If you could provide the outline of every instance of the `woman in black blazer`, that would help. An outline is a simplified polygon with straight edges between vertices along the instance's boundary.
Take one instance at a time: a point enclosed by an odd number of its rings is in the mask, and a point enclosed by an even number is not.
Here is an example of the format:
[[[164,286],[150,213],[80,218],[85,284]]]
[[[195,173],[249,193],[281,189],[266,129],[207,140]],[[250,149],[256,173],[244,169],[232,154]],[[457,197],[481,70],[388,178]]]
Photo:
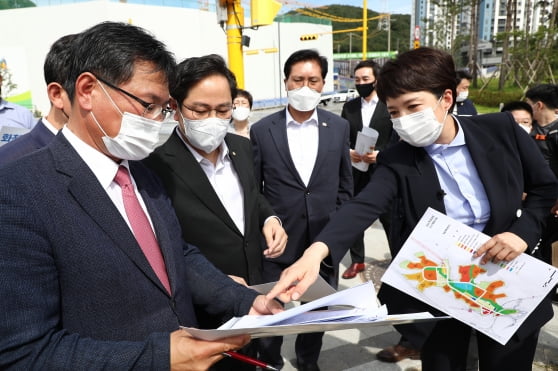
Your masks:
[[[401,54],[396,60],[387,62],[379,77],[377,87],[380,100],[386,103],[396,131],[403,140],[380,153],[376,169],[368,185],[361,193],[338,210],[301,259],[284,271],[280,281],[268,296],[277,296],[283,301],[297,298],[314,279],[320,260],[330,255],[333,262],[340,262],[354,238],[365,229],[393,203],[394,208],[390,237],[392,252],[397,253],[427,208],[431,207],[492,237],[478,251],[482,263],[512,260],[523,252],[530,253],[536,248],[544,221],[557,196],[556,180],[531,139],[514,121],[509,113],[490,114],[473,117],[457,117],[450,115],[456,97],[453,59],[448,53],[428,48],[421,48]],[[471,328],[455,319],[425,324],[398,326],[398,330],[421,350],[422,369],[427,370],[465,370]],[[546,297],[504,347],[483,334],[477,333],[480,370],[531,370],[540,328],[553,316],[550,297]],[[405,313],[427,311],[438,313],[435,309],[385,284],[379,292],[379,299],[387,305],[391,313]],[[523,191],[528,195],[522,204]]]

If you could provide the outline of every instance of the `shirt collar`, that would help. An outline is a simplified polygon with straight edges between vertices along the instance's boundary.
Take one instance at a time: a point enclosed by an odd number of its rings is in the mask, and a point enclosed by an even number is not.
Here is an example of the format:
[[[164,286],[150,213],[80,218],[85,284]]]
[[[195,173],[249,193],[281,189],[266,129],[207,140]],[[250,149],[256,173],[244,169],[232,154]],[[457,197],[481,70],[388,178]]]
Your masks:
[[[365,99],[361,97],[361,104],[364,105],[376,105],[378,103],[379,99],[377,95],[377,94],[369,101],[371,102],[366,101]]]
[[[298,125],[305,124],[313,124],[317,126],[318,124],[318,120],[317,109],[314,109],[312,114],[310,118],[301,123],[298,123],[292,116],[289,111],[287,105],[286,110],[286,123],[288,127],[291,124],[300,124]]]
[[[465,138],[462,127],[457,117],[453,115],[447,115],[451,118],[454,118],[456,122],[457,126],[457,132],[455,138],[448,144],[433,144],[424,147],[426,152],[431,155],[439,153],[445,149],[451,147],[455,147],[462,146],[466,144]]]
[[[186,141],[177,126],[176,128],[177,134],[183,143],[188,149],[192,154],[197,162],[200,163],[205,160],[205,161],[209,161],[204,157],[192,146]],[[219,155],[218,162],[225,162],[226,159],[228,159],[229,151],[224,139],[219,147],[220,149]]]
[[[119,166],[122,165],[129,169],[129,165],[127,160],[122,160],[119,164],[101,152],[91,146],[78,137],[66,126],[64,126],[61,131],[65,137],[92,171],[101,184],[104,189],[108,189],[115,177]]]
[[[42,120],[43,125],[51,132],[55,135],[59,132],[58,131],[53,124],[48,121],[46,117],[43,117]]]

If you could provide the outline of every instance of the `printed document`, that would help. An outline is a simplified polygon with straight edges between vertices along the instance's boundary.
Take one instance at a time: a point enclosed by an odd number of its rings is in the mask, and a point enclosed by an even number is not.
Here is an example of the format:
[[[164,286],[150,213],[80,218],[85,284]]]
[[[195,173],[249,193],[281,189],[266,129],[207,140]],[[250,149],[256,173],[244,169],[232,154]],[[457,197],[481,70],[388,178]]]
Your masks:
[[[363,155],[372,152],[376,144],[379,134],[375,129],[366,126],[362,128],[362,131],[357,132],[357,135],[354,149],[358,154]],[[352,166],[359,170],[364,172],[368,171],[369,164],[362,161],[357,163],[352,163]]]
[[[474,252],[491,237],[456,221],[441,213],[430,208],[425,213],[384,274],[382,281],[430,305],[481,332],[504,345],[543,299],[558,282],[558,269],[525,253],[508,262],[480,264],[480,258],[473,258]]]
[[[438,320],[429,313],[416,313],[392,316],[388,315],[386,307],[378,304],[373,283],[370,281],[363,284],[344,290],[336,292],[332,294],[298,306],[274,315],[252,316],[235,317],[216,330],[202,330],[194,328],[183,328],[194,337],[205,340],[214,340],[240,334],[249,334],[253,338],[284,335],[322,331],[329,331],[370,326],[390,325],[422,321]]]

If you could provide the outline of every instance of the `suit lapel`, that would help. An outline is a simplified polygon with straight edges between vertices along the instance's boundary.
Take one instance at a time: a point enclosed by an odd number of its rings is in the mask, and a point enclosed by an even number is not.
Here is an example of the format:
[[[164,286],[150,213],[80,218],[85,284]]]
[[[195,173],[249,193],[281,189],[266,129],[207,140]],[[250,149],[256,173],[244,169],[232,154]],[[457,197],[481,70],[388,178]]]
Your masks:
[[[467,147],[475,165],[480,178],[483,184],[489,184],[489,187],[484,187],[491,209],[490,218],[484,230],[489,230],[491,224],[492,224],[494,216],[498,210],[506,210],[506,206],[501,204],[510,198],[502,194],[509,188],[506,182],[508,178],[504,172],[504,168],[499,161],[491,161],[488,159],[495,159],[499,157],[493,141],[485,139],[484,133],[478,131],[474,125],[468,125],[466,118],[460,118],[465,137]]]
[[[304,186],[304,183],[300,177],[297,171],[290,153],[288,142],[286,124],[286,114],[284,109],[277,116],[272,119],[272,124],[269,129],[271,137],[276,147],[277,152],[286,166],[292,174],[295,180],[297,178],[298,183]]]
[[[359,98],[346,103],[349,104],[350,109],[347,112],[351,115],[347,119],[355,132],[361,131],[363,127],[362,120],[361,99]]]
[[[67,185],[68,191],[76,201],[91,218],[133,262],[143,272],[158,286],[166,292],[164,288],[159,281],[125,221],[93,173],[77,153],[62,135],[58,135],[55,139],[53,145],[50,147],[54,154],[56,170],[67,177]]]
[[[200,165],[175,131],[164,147],[164,156],[169,165],[169,170],[173,172],[176,179],[177,179],[187,186],[192,194],[213,213],[221,218],[224,222],[227,225],[237,233],[241,233],[238,229],[218,197],[207,177]]]
[[[417,214],[414,217],[418,220],[429,206],[445,214],[445,207],[442,194],[440,195],[441,188],[433,162],[425,150],[421,148],[411,147],[413,154],[416,172],[408,174],[407,179],[408,183],[405,187],[410,190],[412,206],[409,207],[410,210],[415,210]]]
[[[225,141],[229,149],[229,155],[233,167],[236,173],[242,189],[243,194],[244,214],[244,235],[250,233],[248,229],[251,224],[250,215],[250,196],[249,190],[252,188],[249,182],[253,177],[248,170],[253,165],[253,161],[249,158],[246,158],[241,150],[237,148],[234,141],[229,140],[229,133],[225,139]]]
[[[313,169],[312,174],[309,181],[309,185],[311,185],[313,180],[321,166],[328,166],[325,163],[327,157],[327,153],[332,146],[331,145],[335,131],[330,128],[330,123],[322,119],[322,116],[318,109],[318,126],[319,140],[318,151],[315,163]]]
[[[175,255],[172,246],[176,245],[172,240],[176,240],[177,236],[171,236],[167,225],[163,222],[164,218],[160,213],[161,211],[155,201],[167,196],[162,189],[152,189],[147,187],[149,180],[145,179],[146,174],[144,169],[137,170],[138,166],[135,162],[130,162],[131,171],[147,209],[154,228],[157,240],[160,248],[163,255],[168,276],[172,291],[176,288],[178,283],[177,270]],[[149,269],[149,276],[160,288],[166,292],[166,290],[157,277],[152,269]]]
[[[371,120],[368,126],[372,128],[375,128],[375,123],[379,123],[386,119],[386,118],[389,119],[390,117],[387,111],[385,104],[380,101],[378,101],[373,114],[371,118]]]

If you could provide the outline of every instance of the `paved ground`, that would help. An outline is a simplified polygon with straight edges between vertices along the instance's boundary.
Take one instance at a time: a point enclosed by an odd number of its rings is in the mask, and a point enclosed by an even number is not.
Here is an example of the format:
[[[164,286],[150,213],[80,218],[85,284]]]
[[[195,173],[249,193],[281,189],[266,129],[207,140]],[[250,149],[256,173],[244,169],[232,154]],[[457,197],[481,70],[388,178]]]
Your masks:
[[[394,344],[399,338],[398,333],[390,326],[362,330],[344,330],[325,333],[324,344],[319,361],[319,365],[322,371],[339,371],[343,370],[356,371],[374,370],[383,371],[416,371],[421,370],[420,362],[408,359],[394,364],[383,363],[376,359],[375,354],[384,347]],[[370,264],[368,269],[359,277],[349,280],[340,279],[340,289],[350,287],[371,278],[377,284],[390,257],[385,236],[381,224],[376,223],[365,233],[366,257],[366,263]],[[535,362],[532,367],[534,371],[545,371],[549,370],[558,371],[558,314],[551,320],[541,331]],[[296,358],[294,352],[294,342],[295,336],[287,336],[283,345],[283,355],[286,359],[284,371],[296,370]],[[477,370],[475,354],[471,352],[469,370]],[[347,255],[340,270],[342,273],[351,260]],[[558,313],[558,305],[554,305],[554,312]]]

